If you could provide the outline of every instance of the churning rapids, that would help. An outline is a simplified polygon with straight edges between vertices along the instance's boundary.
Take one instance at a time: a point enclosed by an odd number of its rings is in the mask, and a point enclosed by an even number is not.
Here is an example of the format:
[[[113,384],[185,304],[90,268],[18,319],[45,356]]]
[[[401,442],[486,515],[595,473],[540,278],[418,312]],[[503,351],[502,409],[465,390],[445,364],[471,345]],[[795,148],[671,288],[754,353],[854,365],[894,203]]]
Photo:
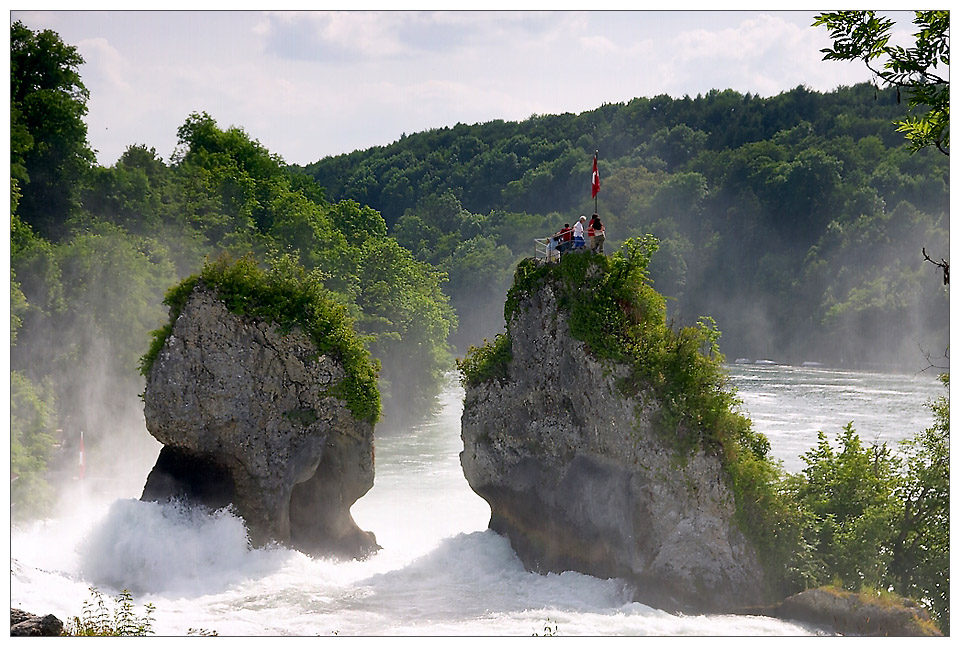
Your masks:
[[[631,593],[620,580],[604,580],[571,572],[542,576],[526,572],[505,539],[486,529],[490,507],[469,489],[459,465],[462,390],[453,378],[441,397],[441,409],[430,420],[406,433],[384,433],[376,439],[376,486],[352,507],[359,527],[375,532],[383,550],[366,562],[337,562],[315,559],[281,547],[249,550],[243,522],[227,512],[205,517],[179,507],[137,501],[147,474],[106,496],[94,494],[90,469],[58,518],[11,531],[11,605],[38,614],[52,613],[64,620],[79,614],[92,586],[110,599],[123,589],[132,591],[139,615],[147,602],[155,606],[153,629],[157,635],[186,635],[191,628],[218,632],[220,636],[279,635],[526,635],[556,632],[564,635],[805,635],[811,628],[760,616],[675,616],[631,601]],[[731,379],[755,428],[769,436],[774,454],[790,472],[804,468],[801,455],[815,445],[817,429],[834,438],[851,420],[864,442],[885,442],[891,446],[933,423],[927,402],[945,392],[933,375],[907,376],[753,365],[730,367]]]

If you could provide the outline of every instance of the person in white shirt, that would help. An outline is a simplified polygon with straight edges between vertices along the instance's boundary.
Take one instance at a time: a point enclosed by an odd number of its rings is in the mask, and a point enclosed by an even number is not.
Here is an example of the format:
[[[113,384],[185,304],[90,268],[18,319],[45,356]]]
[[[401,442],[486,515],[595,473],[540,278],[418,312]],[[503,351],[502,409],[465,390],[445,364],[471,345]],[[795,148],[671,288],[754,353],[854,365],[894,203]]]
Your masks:
[[[581,249],[585,247],[584,236],[584,224],[586,221],[586,217],[582,214],[574,226],[574,249]]]

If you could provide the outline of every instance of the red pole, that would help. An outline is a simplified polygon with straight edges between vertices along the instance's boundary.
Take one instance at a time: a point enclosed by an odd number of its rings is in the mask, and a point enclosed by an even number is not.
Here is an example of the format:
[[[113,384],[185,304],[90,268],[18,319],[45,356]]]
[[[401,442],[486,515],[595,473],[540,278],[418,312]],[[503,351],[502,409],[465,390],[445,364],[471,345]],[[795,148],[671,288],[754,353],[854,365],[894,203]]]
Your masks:
[[[79,462],[79,479],[83,480],[85,476],[85,457],[83,436],[83,432],[81,429],[80,434],[80,439]]]

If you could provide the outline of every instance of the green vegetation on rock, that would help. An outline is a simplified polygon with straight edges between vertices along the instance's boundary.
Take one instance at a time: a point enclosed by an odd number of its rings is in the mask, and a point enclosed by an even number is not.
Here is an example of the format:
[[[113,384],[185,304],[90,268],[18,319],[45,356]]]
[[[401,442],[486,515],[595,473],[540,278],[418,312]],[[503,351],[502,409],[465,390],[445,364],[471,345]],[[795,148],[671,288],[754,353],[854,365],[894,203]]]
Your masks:
[[[501,333],[496,336],[492,342],[486,342],[480,346],[471,346],[468,350],[465,357],[456,361],[464,385],[474,386],[489,380],[506,378],[512,351],[510,335],[506,333]]]
[[[361,337],[355,332],[345,307],[334,301],[315,272],[307,272],[291,258],[284,256],[276,258],[270,270],[263,270],[251,255],[238,259],[223,256],[205,264],[199,274],[188,277],[170,289],[163,302],[170,307],[170,325],[154,332],[151,347],[141,360],[141,372],[146,376],[170,333],[172,324],[178,318],[190,295],[199,284],[211,288],[233,314],[256,318],[276,325],[285,333],[297,327],[307,334],[321,354],[330,355],[344,366],[345,378],[330,393],[345,400],[357,419],[375,422],[380,414],[380,399],[377,383],[378,362],[372,361]]]
[[[626,397],[651,392],[660,406],[656,425],[680,458],[698,449],[719,456],[734,494],[738,526],[754,545],[772,590],[784,596],[809,588],[838,582],[847,590],[868,592],[889,590],[920,601],[943,631],[949,624],[949,408],[945,397],[932,404],[936,425],[903,444],[903,461],[884,445],[864,446],[851,424],[844,428],[836,451],[821,433],[817,447],[802,456],[807,465],[801,474],[789,475],[769,454],[770,444],[738,410],[739,401],[728,385],[717,343],[719,332],[708,318],[679,330],[667,324],[664,297],[653,288],[647,270],[658,241],[651,236],[626,241],[612,257],[586,253],[565,255],[558,264],[527,259],[519,264],[504,306],[505,320],[512,321],[526,297],[549,286],[569,321],[570,332],[595,359],[628,365],[631,373],[616,384]],[[511,341],[509,331],[482,346],[471,348],[459,365],[464,385],[470,387],[509,377]]]
[[[662,432],[674,436],[678,448],[689,451],[699,446],[718,452],[731,440],[763,456],[769,447],[764,438],[752,433],[746,419],[730,410],[739,402],[726,388],[726,375],[721,365],[723,358],[716,345],[719,333],[707,318],[692,326],[675,329],[667,323],[665,299],[651,285],[647,268],[659,244],[655,237],[626,240],[611,258],[601,254],[566,254],[559,263],[544,263],[531,258],[520,262],[504,306],[504,318],[510,322],[524,297],[550,283],[556,292],[560,308],[568,314],[571,335],[585,344],[586,350],[599,360],[610,360],[628,365],[632,373],[618,384],[624,395],[636,395],[649,388],[661,403],[658,425]],[[496,376],[505,376],[510,344],[508,332],[483,347],[471,349],[460,365],[466,384],[476,384]]]

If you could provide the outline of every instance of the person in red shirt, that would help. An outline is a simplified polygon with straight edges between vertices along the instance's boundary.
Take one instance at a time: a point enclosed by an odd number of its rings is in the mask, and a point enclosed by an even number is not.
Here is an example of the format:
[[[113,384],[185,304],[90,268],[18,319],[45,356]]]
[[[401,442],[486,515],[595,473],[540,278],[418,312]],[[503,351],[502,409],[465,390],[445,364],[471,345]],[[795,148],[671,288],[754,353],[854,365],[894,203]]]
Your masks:
[[[559,254],[561,255],[571,247],[572,243],[573,231],[569,224],[570,223],[565,223],[563,227],[560,231],[556,233],[553,237],[558,243],[557,249]]]

